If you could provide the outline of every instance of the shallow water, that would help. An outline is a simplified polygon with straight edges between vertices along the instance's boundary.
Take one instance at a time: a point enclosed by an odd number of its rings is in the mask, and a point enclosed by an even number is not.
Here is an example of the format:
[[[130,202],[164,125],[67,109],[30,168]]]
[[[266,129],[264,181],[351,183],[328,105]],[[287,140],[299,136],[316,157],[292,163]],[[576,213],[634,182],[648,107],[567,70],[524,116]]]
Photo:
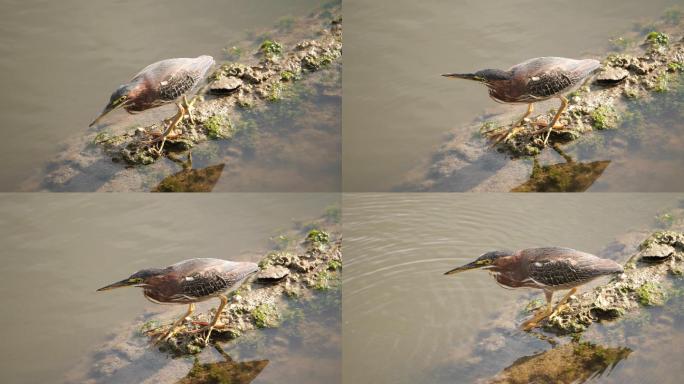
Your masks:
[[[516,330],[513,317],[494,329],[494,335],[505,341],[504,351],[491,357],[481,351],[488,343],[480,333],[492,330],[490,321],[507,314],[514,316],[530,297],[540,297],[540,293],[529,290],[502,289],[486,272],[474,271],[455,276],[443,276],[445,271],[470,261],[490,249],[516,249],[548,245],[566,246],[597,254],[615,239],[631,231],[656,228],[655,216],[676,206],[683,195],[665,194],[514,195],[505,194],[345,194],[343,225],[345,240],[345,269],[343,277],[343,377],[345,383],[368,382],[388,383],[443,382],[470,382],[474,379],[494,375],[518,359],[549,349],[549,344]],[[681,367],[666,355],[680,349],[674,340],[664,340],[662,349],[633,339],[629,345],[602,345],[609,348],[628,347],[634,351],[631,357],[620,363],[611,374],[627,383],[654,382],[647,376],[655,374],[664,380],[682,374]],[[654,354],[665,360],[656,368],[642,369],[644,361],[656,361]],[[662,320],[660,330],[673,330],[672,322]],[[673,327],[682,330],[684,322]]]
[[[146,301],[138,289],[125,289],[108,292],[95,292],[97,288],[118,280],[142,268],[167,265],[190,257],[213,257],[257,261],[269,247],[268,238],[293,226],[293,220],[309,220],[320,216],[327,206],[339,202],[339,194],[245,194],[186,196],[83,194],[1,194],[0,199],[0,239],[4,255],[0,269],[0,293],[3,298],[3,314],[0,325],[3,344],[0,350],[0,381],[10,383],[62,382],[67,377],[89,378],[87,373],[96,364],[105,364],[95,352],[113,337],[140,328],[142,313],[165,321],[177,317],[184,309],[177,306],[160,306]],[[275,352],[268,345],[243,359],[230,343],[223,348],[236,360],[272,360],[261,374],[267,377],[292,374],[293,368],[312,371],[312,377],[335,381],[339,376],[339,358],[332,358],[335,340],[339,343],[339,327],[330,319],[321,328],[330,346],[327,354],[318,358],[315,350],[297,347],[297,343],[290,343],[287,329],[272,332],[282,332]],[[137,358],[150,363],[126,370],[127,377],[113,376],[104,382],[137,382],[168,364],[178,364],[177,373],[182,378],[192,366],[192,359],[173,360],[151,348],[144,347],[145,355]],[[338,306],[325,307],[321,311],[338,313]],[[217,302],[202,303],[202,309],[215,308]],[[293,359],[288,361],[288,351],[292,352]]]
[[[546,1],[522,0],[504,2],[486,1],[463,1],[456,3],[444,1],[416,2],[383,0],[371,1],[347,0],[345,4],[345,51],[343,157],[344,191],[388,191],[405,182],[409,172],[427,161],[449,131],[468,126],[482,114],[505,111],[522,114],[525,106],[500,106],[490,99],[485,88],[478,84],[444,79],[440,74],[447,72],[463,72],[486,68],[507,68],[530,57],[546,56],[589,57],[602,55],[607,51],[609,38],[629,32],[635,22],[651,21],[659,17],[667,7],[682,3],[675,0],[657,0],[646,3],[640,0],[576,1],[570,6],[562,0]],[[626,166],[608,168],[604,185],[596,189],[616,191],[681,191],[681,185],[672,182],[675,172],[654,157],[658,151],[639,152],[631,147],[622,161]],[[652,170],[662,176],[654,187],[639,185],[640,177],[633,172],[635,168]],[[681,155],[667,158],[677,168],[684,166]],[[672,127],[667,124],[662,129],[681,133],[683,126]],[[537,110],[558,106],[546,103]]]
[[[74,0],[55,2],[37,0],[29,1],[8,0],[0,2],[0,80],[3,86],[0,102],[4,122],[3,139],[0,143],[3,165],[0,175],[0,189],[7,191],[39,189],[45,166],[70,144],[89,131],[87,126],[100,112],[113,89],[151,62],[171,57],[193,57],[203,54],[210,54],[220,61],[225,58],[222,49],[261,31],[272,28],[283,18],[305,16],[322,4],[321,0],[291,0],[270,2],[202,0],[191,3],[176,0],[164,2],[163,6],[153,1],[131,1],[97,2]],[[240,179],[230,173],[239,190],[284,191],[296,189],[279,182],[262,187],[245,176]],[[333,191],[339,186],[329,181],[333,172],[335,183],[339,178],[339,168],[331,167],[326,172],[326,186],[317,185],[308,191]],[[300,146],[320,144],[321,137],[311,136],[290,138]],[[174,113],[168,109],[136,116],[137,122],[160,114],[165,117]],[[94,190],[102,181],[94,177],[87,185],[79,185],[79,191]],[[130,124],[132,119],[123,113],[112,116]],[[271,179],[287,179],[278,173],[265,175]],[[312,181],[320,179],[322,175],[311,172]],[[276,154],[267,152],[261,155],[272,159]],[[97,175],[107,179],[113,175]],[[285,120],[280,124],[292,123]]]

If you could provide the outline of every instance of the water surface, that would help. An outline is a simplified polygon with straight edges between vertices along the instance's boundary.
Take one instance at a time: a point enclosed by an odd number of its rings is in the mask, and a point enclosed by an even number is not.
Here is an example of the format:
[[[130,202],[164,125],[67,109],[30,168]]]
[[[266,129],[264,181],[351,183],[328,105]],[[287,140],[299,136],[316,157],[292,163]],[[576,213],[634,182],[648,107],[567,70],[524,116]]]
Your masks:
[[[524,106],[502,106],[494,103],[480,84],[448,80],[438,75],[448,72],[465,72],[488,68],[506,68],[532,57],[546,56],[581,57],[600,57],[607,51],[609,38],[631,31],[635,22],[655,20],[668,7],[682,2],[674,0],[657,0],[646,2],[640,0],[574,1],[571,6],[563,0],[543,1],[532,0],[500,1],[435,1],[421,2],[381,0],[374,1],[346,0],[345,5],[345,51],[343,155],[344,191],[388,191],[403,183],[410,171],[429,160],[431,154],[441,142],[446,132],[470,125],[479,116],[493,112],[524,113]],[[660,161],[659,152],[650,150],[637,156],[631,148],[625,156],[630,166],[608,168],[606,175],[611,181],[600,190],[625,191],[681,191],[680,184],[664,182],[677,174]],[[637,190],[632,184],[640,178],[632,172],[635,167],[663,174],[654,189],[640,184]],[[663,123],[661,128],[681,133],[683,128]],[[684,165],[682,157],[674,155],[670,160],[680,168]],[[538,110],[557,106],[555,102],[537,106]],[[463,141],[467,141],[474,132],[464,132]],[[610,176],[617,169],[617,176]]]
[[[8,383],[31,383],[62,382],[67,377],[89,378],[88,373],[95,365],[110,363],[94,352],[100,350],[104,342],[138,330],[144,320],[141,313],[165,321],[178,317],[185,309],[179,306],[156,305],[146,300],[139,289],[125,289],[96,293],[97,288],[121,279],[142,268],[167,265],[191,257],[210,257],[256,261],[269,249],[269,237],[293,227],[293,220],[310,220],[321,215],[327,206],[338,202],[338,194],[231,194],[192,196],[171,196],[128,194],[72,194],[68,195],[4,194],[0,196],[0,241],[3,251],[0,285],[0,293],[3,298],[3,314],[0,324],[3,345],[0,349],[0,381]],[[268,377],[283,375],[292,377],[294,367],[312,372],[310,376],[335,381],[339,376],[339,359],[331,357],[332,344],[327,353],[317,360],[315,351],[288,342],[288,331],[271,331],[281,339],[276,349],[262,348],[246,357],[229,344],[223,348],[236,360],[271,360],[261,375]],[[134,356],[134,360],[150,363],[126,370],[128,377],[115,376],[101,382],[138,382],[169,364],[178,364],[177,377],[183,377],[192,365],[192,359],[172,360],[152,347],[145,347],[143,356]],[[321,327],[332,340],[340,340],[334,321],[330,320]],[[202,304],[203,311],[216,306],[217,302],[209,301]],[[322,311],[337,311],[324,305]],[[144,337],[133,341],[145,344]]]
[[[4,163],[0,174],[0,190],[9,191],[41,189],[46,167],[63,150],[75,151],[70,146],[81,137],[92,132],[87,126],[100,112],[115,88],[150,63],[170,57],[193,57],[207,53],[220,61],[225,59],[223,48],[273,27],[280,21],[305,16],[322,5],[320,0],[255,1],[241,0],[232,1],[202,0],[191,3],[184,1],[118,1],[96,2],[84,0],[69,0],[57,2],[38,0],[25,1],[3,0],[0,5],[0,81],[3,85],[0,106],[4,120],[3,139],[0,143],[0,153]],[[271,171],[266,177],[280,180],[280,184],[250,181],[249,175],[229,175],[239,187],[229,185],[221,190],[288,191],[298,189],[282,181],[288,177]],[[91,191],[122,169],[113,171],[104,167],[91,167],[99,175],[90,175],[87,182],[70,188],[47,188],[63,190]],[[331,141],[327,135],[309,135],[283,138],[285,148],[326,146],[321,137]],[[324,170],[326,185],[313,185],[308,191],[335,191],[339,177],[339,166]],[[168,117],[174,112],[167,108],[156,113],[151,111],[133,119],[124,113],[116,114],[122,126],[152,118]],[[246,165],[251,168],[268,169],[268,160],[261,158]],[[266,131],[276,125],[292,125],[291,121],[283,120],[263,127]],[[274,151],[259,154],[273,162],[278,158]],[[131,186],[123,183],[109,188],[113,190],[128,190]],[[319,180],[322,174],[305,169]],[[327,110],[334,120],[335,109]],[[332,152],[340,150],[333,145]]]
[[[438,383],[471,382],[477,378],[492,376],[520,359],[549,349],[549,344],[516,330],[515,317],[521,306],[520,300],[544,295],[525,289],[502,289],[486,272],[474,271],[454,276],[443,276],[445,271],[466,263],[489,250],[522,248],[553,245],[570,247],[592,253],[598,253],[614,240],[632,231],[657,227],[654,216],[678,205],[681,195],[657,194],[519,195],[513,194],[345,194],[343,225],[345,240],[345,269],[343,277],[343,377],[345,383]],[[668,339],[660,350],[634,338],[630,345],[608,345],[604,348],[630,348],[636,352],[616,367],[612,374],[628,383],[652,382],[650,375],[669,380],[683,373],[678,363],[666,354],[680,351],[679,345]],[[490,342],[479,333],[491,331],[494,319],[510,314],[494,331],[495,340],[505,342],[500,354],[485,355]],[[672,321],[663,320],[643,329],[650,335],[662,335],[672,331]],[[643,368],[643,361],[655,361],[659,358],[667,359],[657,368]],[[605,257],[613,257],[624,263],[620,255],[610,251]],[[647,234],[637,234],[642,240]]]

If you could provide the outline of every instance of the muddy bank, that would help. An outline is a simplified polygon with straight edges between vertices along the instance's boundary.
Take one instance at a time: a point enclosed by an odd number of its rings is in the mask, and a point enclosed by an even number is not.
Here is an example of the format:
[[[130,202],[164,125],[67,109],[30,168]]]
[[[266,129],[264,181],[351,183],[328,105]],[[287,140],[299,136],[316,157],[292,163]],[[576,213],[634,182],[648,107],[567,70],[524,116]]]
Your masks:
[[[162,131],[162,120],[175,114],[175,106],[167,106],[132,117],[119,114],[110,119],[111,124],[96,130],[90,130],[82,137],[64,144],[64,151],[46,167],[45,172],[24,186],[28,190],[76,191],[146,191],[154,189],[164,178],[187,169],[171,158],[184,158],[192,151],[195,169],[224,165],[220,174],[224,181],[217,183],[215,190],[242,190],[321,191],[336,190],[339,182],[342,22],[339,2],[332,2],[303,18],[283,18],[274,29],[254,32],[244,40],[231,42],[226,45],[223,58],[217,57],[219,65],[209,78],[202,97],[194,105],[191,121],[188,115],[165,145],[162,157],[144,143]],[[179,191],[202,190],[190,187]]]
[[[636,152],[652,154],[651,157],[660,157],[667,153],[678,159],[673,146],[680,144],[682,114],[684,53],[682,13],[674,9],[668,12],[666,17],[652,24],[639,26],[638,30],[619,38],[611,40],[613,51],[601,58],[602,69],[581,88],[568,96],[570,103],[568,108],[561,116],[561,122],[567,126],[552,133],[549,143],[560,151],[544,150],[542,142],[547,129],[535,127],[534,123],[549,122],[555,111],[557,101],[539,103],[537,110],[551,109],[542,115],[534,115],[512,134],[508,135],[512,123],[518,119],[524,110],[502,113],[500,108],[477,119],[474,123],[454,129],[444,138],[445,143],[423,164],[417,167],[396,190],[405,191],[583,191],[604,172],[597,162],[611,161],[622,163]]]
[[[339,320],[341,257],[341,243],[338,208],[330,207],[322,219],[295,224],[295,228],[280,232],[272,237],[273,249],[262,258],[260,263],[261,271],[233,294],[221,317],[221,321],[229,326],[213,330],[209,346],[204,344],[202,333],[191,333],[201,328],[201,323],[208,321],[218,303],[209,302],[213,311],[198,313],[178,334],[168,341],[160,344],[152,344],[152,333],[165,330],[182,308],[178,306],[165,308],[138,317],[134,326],[129,325],[115,331],[108,342],[99,348],[67,377],[74,382],[201,382],[202,378],[221,376],[232,379],[239,383],[250,382],[268,364],[279,366],[275,373],[284,377],[297,378],[302,367],[312,371],[312,380],[327,378],[336,374],[340,342]],[[320,364],[320,371],[310,368],[310,364]],[[159,324],[162,319],[169,324]]]

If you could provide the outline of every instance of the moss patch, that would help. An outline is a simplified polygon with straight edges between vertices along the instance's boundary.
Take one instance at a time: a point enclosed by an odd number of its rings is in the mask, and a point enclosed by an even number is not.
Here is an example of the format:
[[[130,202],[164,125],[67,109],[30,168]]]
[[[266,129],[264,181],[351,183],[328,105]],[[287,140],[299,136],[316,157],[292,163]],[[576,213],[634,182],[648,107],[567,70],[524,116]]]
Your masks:
[[[278,326],[280,316],[276,306],[273,304],[262,304],[252,310],[251,314],[254,320],[255,326],[258,328],[270,328]]]
[[[211,139],[215,140],[232,136],[231,133],[232,129],[230,121],[224,117],[219,115],[214,115],[207,119],[203,124],[206,130],[207,136]]]
[[[666,295],[663,289],[659,284],[651,282],[645,283],[635,291],[638,301],[641,305],[648,306],[663,306],[666,300]]]
[[[653,46],[667,46],[669,43],[669,36],[663,33],[655,31],[653,31],[648,34],[645,40]]]
[[[619,118],[615,109],[615,108],[609,105],[601,105],[594,110],[590,115],[592,120],[592,126],[596,129],[600,130],[609,129],[613,129],[617,128]]]
[[[268,40],[263,41],[260,46],[259,51],[267,57],[271,58],[279,56],[282,54],[282,45],[275,41],[266,39]]]

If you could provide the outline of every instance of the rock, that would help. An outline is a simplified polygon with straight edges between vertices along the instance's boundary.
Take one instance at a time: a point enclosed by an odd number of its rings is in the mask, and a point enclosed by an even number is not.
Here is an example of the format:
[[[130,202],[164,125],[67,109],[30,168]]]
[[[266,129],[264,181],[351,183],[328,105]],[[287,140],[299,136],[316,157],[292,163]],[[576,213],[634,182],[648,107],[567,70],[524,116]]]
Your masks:
[[[656,243],[649,246],[649,247],[641,251],[639,256],[640,260],[647,262],[659,262],[664,260],[670,257],[675,253],[675,249],[671,245],[665,244]]]
[[[227,95],[232,93],[238,90],[244,82],[237,77],[233,76],[229,76],[227,77],[223,77],[216,81],[212,82],[209,88],[210,92],[214,94],[221,95]]]
[[[628,77],[629,73],[630,72],[623,68],[608,67],[597,75],[596,81],[600,84],[616,84],[624,80]]]
[[[290,270],[288,268],[278,265],[274,266],[270,266],[263,270],[258,273],[257,278],[258,280],[264,282],[271,282],[278,281],[284,278],[290,274]]]

